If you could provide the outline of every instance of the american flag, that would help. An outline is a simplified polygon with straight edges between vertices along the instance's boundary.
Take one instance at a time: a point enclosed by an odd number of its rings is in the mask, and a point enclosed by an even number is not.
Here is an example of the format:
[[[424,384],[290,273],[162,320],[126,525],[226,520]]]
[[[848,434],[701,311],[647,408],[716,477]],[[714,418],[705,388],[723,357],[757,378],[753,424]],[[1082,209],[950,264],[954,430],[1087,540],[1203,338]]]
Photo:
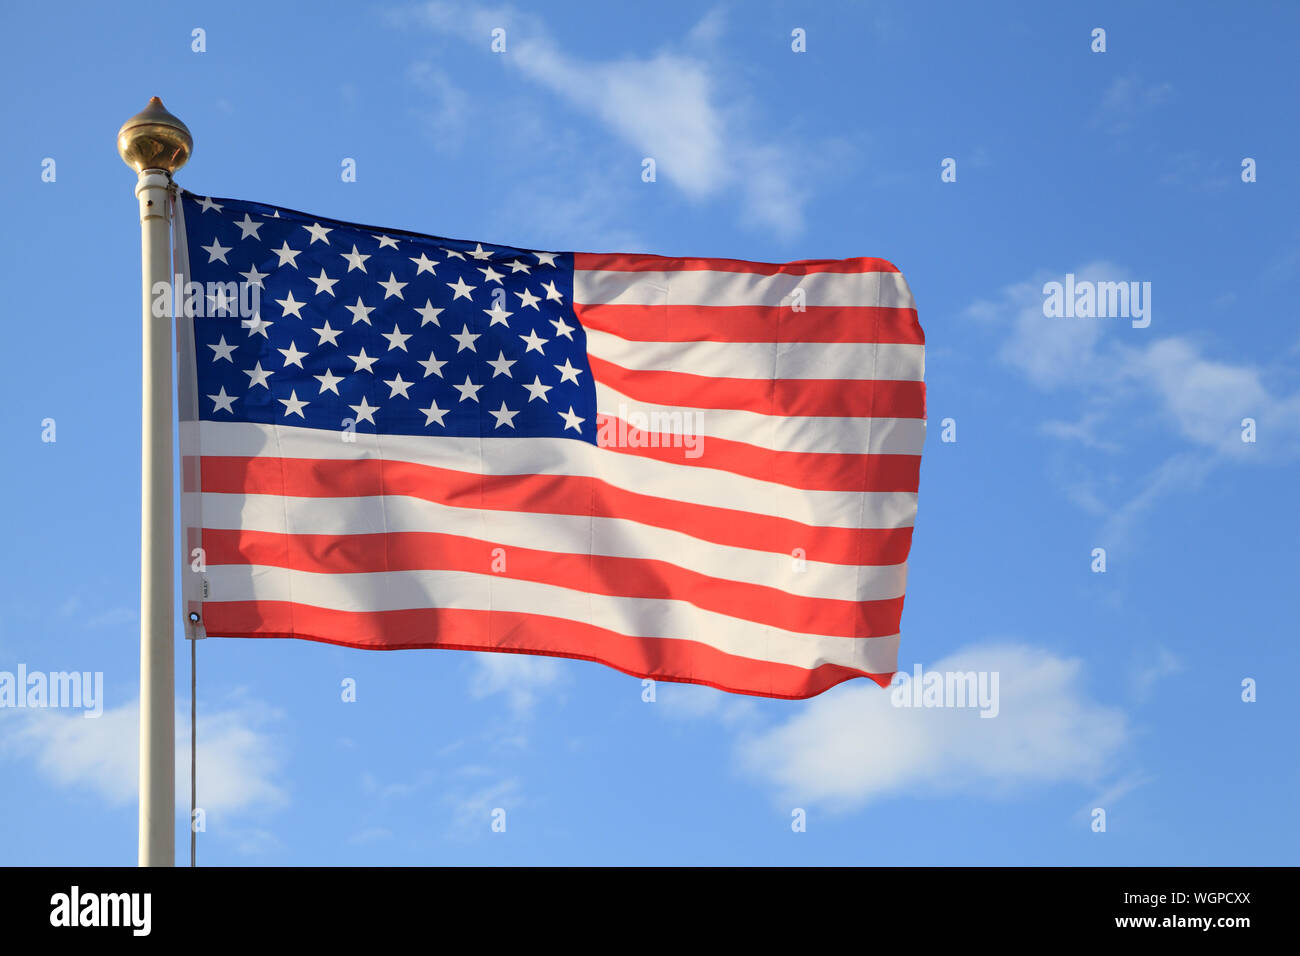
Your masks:
[[[894,673],[925,426],[924,341],[908,285],[892,264],[874,257],[770,264],[735,260],[542,252],[350,224],[263,204],[182,194],[176,258],[193,314],[178,321],[188,608],[196,637],[297,638],[372,649],[442,648],[539,654],[597,661],[633,675],[771,697],[805,698],[858,675],[886,685]],[[242,317],[214,313],[255,302],[256,312]]]

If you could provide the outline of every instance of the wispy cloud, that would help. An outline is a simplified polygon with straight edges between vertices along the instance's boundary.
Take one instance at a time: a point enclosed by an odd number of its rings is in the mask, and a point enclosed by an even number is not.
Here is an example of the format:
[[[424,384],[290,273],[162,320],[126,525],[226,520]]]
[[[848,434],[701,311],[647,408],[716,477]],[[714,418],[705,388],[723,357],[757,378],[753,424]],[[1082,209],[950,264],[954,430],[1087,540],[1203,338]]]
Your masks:
[[[445,801],[452,809],[452,821],[450,835],[459,839],[471,839],[490,834],[495,810],[505,810],[505,823],[508,831],[510,814],[525,805],[519,781],[514,778],[506,778],[494,784],[474,790],[454,789],[446,795]]]
[[[138,796],[138,700],[106,711],[97,720],[54,710],[0,711],[0,722],[9,722],[0,744],[0,756],[31,761],[41,775],[57,787],[86,793],[115,807],[132,803]],[[199,805],[208,813],[234,813],[281,808],[288,803],[287,793],[278,781],[281,762],[273,740],[264,728],[279,716],[264,706],[247,702],[199,717],[198,783]],[[187,768],[190,759],[188,735],[179,729],[188,728],[188,713],[177,713],[176,767]],[[189,774],[177,771],[177,813],[188,816]]]
[[[1126,132],[1157,108],[1172,99],[1174,92],[1172,84],[1165,82],[1158,83],[1145,80],[1134,71],[1114,78],[1105,91],[1093,120],[1094,124],[1113,134]]]
[[[1182,672],[1184,668],[1181,658],[1165,647],[1159,645],[1152,650],[1144,650],[1138,656],[1135,664],[1129,671],[1134,693],[1139,700],[1147,699],[1157,683],[1165,678]]]
[[[564,676],[560,660],[535,655],[503,653],[484,653],[475,655],[474,661],[475,671],[470,688],[471,695],[479,699],[495,694],[504,694],[514,712],[521,716],[530,714],[542,693],[553,690]]]
[[[1004,287],[997,296],[971,303],[965,315],[1001,336],[997,356],[1038,389],[1080,402],[1075,419],[1052,418],[1039,426],[1045,435],[1111,454],[1141,439],[1139,427],[1156,428],[1174,441],[1165,458],[1141,476],[1121,485],[1122,502],[1105,506],[1097,483],[1076,473],[1064,484],[1070,497],[1091,513],[1109,513],[1102,535],[1113,545],[1129,534],[1137,518],[1168,492],[1196,488],[1212,470],[1230,461],[1284,461],[1300,455],[1300,392],[1286,393],[1261,366],[1208,356],[1201,345],[1186,336],[1160,336],[1151,329],[1132,329],[1125,318],[1050,318],[1043,315],[1044,281],[1061,281],[1062,275],[1043,272]],[[1072,269],[1077,282],[1129,281],[1129,270],[1100,260]],[[1256,422],[1255,443],[1242,442],[1244,419]]]
[[[753,698],[725,693],[703,685],[665,682],[660,681],[655,686],[655,700],[657,712],[669,718],[678,720],[710,717],[718,719],[725,725],[739,725],[755,719],[758,711],[757,703]]]
[[[740,758],[750,773],[774,786],[782,799],[794,805],[820,804],[832,810],[850,810],[872,801],[908,792],[1004,794],[1029,786],[1069,782],[1102,785],[1112,761],[1127,744],[1129,733],[1124,713],[1091,698],[1084,686],[1082,662],[1020,644],[972,646],[931,665],[934,671],[998,671],[1001,703],[996,718],[982,719],[976,709],[894,707],[889,692],[874,686],[847,683],[810,701],[790,720],[741,741]]]
[[[803,228],[803,194],[797,183],[798,157],[783,144],[758,137],[723,74],[719,43],[723,21],[720,11],[707,14],[680,43],[646,56],[625,56],[615,59],[587,59],[565,51],[537,16],[508,7],[471,7],[436,0],[420,7],[416,21],[439,33],[487,48],[494,28],[506,29],[506,50],[501,56],[503,62],[578,112],[594,118],[634,151],[636,165],[646,156],[655,160],[656,174],[696,202],[731,194],[739,199],[742,217],[761,227],[792,235]]]

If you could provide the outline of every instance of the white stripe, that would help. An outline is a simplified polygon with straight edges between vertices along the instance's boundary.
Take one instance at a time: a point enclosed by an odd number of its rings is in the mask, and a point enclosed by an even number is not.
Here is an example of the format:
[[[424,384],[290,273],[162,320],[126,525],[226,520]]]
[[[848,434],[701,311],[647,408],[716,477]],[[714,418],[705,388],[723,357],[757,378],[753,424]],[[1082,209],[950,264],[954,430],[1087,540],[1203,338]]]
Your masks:
[[[202,421],[201,446],[204,455],[280,457],[343,460],[379,459],[412,462],[475,474],[502,475],[552,474],[594,478],[631,492],[694,504],[774,516],[817,527],[893,529],[913,526],[917,503],[916,492],[865,492],[807,491],[705,467],[675,464],[603,449],[582,441],[544,438],[440,437],[434,442],[426,436],[354,433],[355,441],[343,441],[343,432],[303,427],[255,423]]]
[[[631,370],[679,372],[705,376],[766,380],[778,379],[799,380],[809,379],[919,381],[924,380],[924,345],[884,343],[745,343],[705,341],[687,342],[657,342],[631,341],[606,332],[588,329],[586,333],[589,354]]]
[[[895,671],[898,635],[875,638],[850,638],[801,634],[737,619],[675,600],[611,597],[545,584],[457,571],[410,571],[369,574],[321,574],[264,566],[210,566],[206,575],[210,590],[209,601],[284,601],[343,611],[364,612],[434,607],[534,614],[540,613],[602,627],[634,638],[674,638],[698,641],[731,655],[810,669],[829,662],[877,674]]]
[[[793,297],[796,290],[802,290],[803,306],[875,306],[901,308],[915,308],[908,285],[901,274],[888,272],[788,274],[766,275],[746,273],[693,270],[666,272],[639,272],[592,270],[576,270],[574,276],[574,300],[580,304],[661,305],[759,305],[774,306],[799,304]]]
[[[279,534],[347,535],[401,532],[438,532],[483,540],[485,550],[497,545],[571,554],[659,560],[712,577],[774,588],[801,597],[864,601],[895,598],[905,594],[907,565],[859,567],[818,562],[812,554],[798,568],[792,556],[715,544],[678,532],[644,525],[625,519],[536,514],[455,507],[398,495],[323,499],[267,495],[239,495],[206,492],[202,495],[205,527]]]
[[[599,414],[614,416],[627,420],[629,414],[643,415],[649,430],[672,434],[695,435],[742,442],[777,451],[801,452],[921,455],[927,427],[924,419],[774,416],[742,410],[706,409],[659,405],[637,401],[597,381],[596,386],[597,410]]]

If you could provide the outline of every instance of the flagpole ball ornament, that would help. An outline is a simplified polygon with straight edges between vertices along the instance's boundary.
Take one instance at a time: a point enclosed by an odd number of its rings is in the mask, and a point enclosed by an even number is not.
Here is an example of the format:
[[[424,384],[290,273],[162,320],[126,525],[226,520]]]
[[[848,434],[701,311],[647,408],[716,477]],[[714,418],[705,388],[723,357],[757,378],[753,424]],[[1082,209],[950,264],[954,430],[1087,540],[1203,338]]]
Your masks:
[[[151,98],[145,109],[126,121],[119,130],[117,141],[118,150],[124,162],[138,173],[146,169],[159,169],[172,174],[186,163],[192,152],[193,139],[186,125],[164,107],[160,98],[156,96]]]

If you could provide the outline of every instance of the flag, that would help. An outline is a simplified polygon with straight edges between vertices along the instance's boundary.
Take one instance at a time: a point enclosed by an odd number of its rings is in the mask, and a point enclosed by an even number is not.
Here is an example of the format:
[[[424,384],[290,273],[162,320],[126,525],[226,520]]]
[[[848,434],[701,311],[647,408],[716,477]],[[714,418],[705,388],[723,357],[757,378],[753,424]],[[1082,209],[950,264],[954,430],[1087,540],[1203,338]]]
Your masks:
[[[726,259],[544,252],[350,224],[264,204],[183,194],[177,232],[178,334],[187,608],[195,637],[294,638],[372,649],[440,648],[537,654],[597,661],[632,675],[770,697],[805,698],[859,675],[887,685],[896,661],[925,427],[924,340],[908,285],[893,264],[873,257],[769,264]]]

